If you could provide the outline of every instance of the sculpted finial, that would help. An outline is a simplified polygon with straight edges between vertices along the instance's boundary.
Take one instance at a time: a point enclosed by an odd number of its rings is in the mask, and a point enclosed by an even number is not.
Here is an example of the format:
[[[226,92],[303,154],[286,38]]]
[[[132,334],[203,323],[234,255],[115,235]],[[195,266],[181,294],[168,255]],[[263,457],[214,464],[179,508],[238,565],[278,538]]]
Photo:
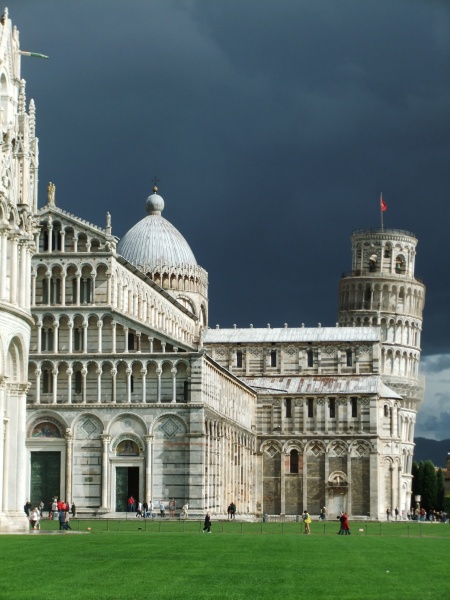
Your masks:
[[[56,187],[54,183],[50,182],[49,182],[47,190],[48,192],[48,205],[54,205],[55,203],[55,193]]]

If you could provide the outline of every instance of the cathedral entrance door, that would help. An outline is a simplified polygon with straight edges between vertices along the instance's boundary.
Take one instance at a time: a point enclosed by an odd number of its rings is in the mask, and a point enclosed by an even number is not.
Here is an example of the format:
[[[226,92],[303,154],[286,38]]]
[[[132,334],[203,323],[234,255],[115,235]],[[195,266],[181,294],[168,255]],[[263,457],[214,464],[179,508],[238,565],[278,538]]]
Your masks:
[[[128,508],[127,500],[132,495],[137,502],[139,499],[139,467],[116,467],[116,512],[126,512]]]
[[[42,500],[46,509],[51,501],[55,496],[60,500],[60,470],[61,452],[31,452],[31,470],[30,493],[30,501],[34,507],[39,505],[40,501]]]

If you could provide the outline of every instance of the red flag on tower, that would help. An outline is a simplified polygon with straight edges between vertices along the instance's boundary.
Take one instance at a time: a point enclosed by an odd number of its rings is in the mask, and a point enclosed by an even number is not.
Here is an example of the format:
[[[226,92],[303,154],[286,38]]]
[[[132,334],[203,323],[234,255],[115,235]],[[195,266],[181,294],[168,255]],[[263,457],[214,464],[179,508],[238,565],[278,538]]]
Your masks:
[[[385,212],[387,209],[387,205],[383,199],[382,196],[382,194],[380,194],[380,207],[382,212]]]

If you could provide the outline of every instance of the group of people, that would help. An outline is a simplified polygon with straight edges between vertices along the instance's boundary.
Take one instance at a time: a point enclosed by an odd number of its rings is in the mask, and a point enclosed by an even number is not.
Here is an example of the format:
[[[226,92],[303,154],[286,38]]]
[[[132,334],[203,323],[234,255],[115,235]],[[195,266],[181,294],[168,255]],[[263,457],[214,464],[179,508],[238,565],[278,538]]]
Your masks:
[[[163,519],[166,515],[167,503],[163,500],[154,503],[151,499],[149,502],[144,502],[136,501],[133,496],[129,496],[127,503],[129,512],[136,512],[136,517],[148,518],[146,517],[155,518],[157,514],[153,511],[159,510],[160,516]],[[174,498],[169,500],[168,505],[169,513],[170,517],[175,517],[176,507],[176,502]],[[186,517],[187,515],[187,509],[188,505],[183,506],[183,513],[186,507]]]
[[[74,502],[71,507],[67,502],[59,500],[55,497],[49,504],[48,516],[49,520],[59,520],[60,525],[60,529],[68,530],[71,529],[69,522],[70,520],[69,513],[72,512],[72,516],[75,517],[76,513],[76,507]],[[40,521],[43,517],[44,504],[42,500],[41,500],[38,506],[33,508],[31,502],[28,500],[24,506],[24,511],[28,518],[30,523],[30,527],[34,530],[40,530]]]
[[[350,529],[348,520],[348,516],[346,512],[342,511],[340,516],[336,517],[340,520],[340,527],[338,535],[350,535]],[[312,521],[311,516],[305,508],[302,515],[302,519],[304,524],[304,534],[308,535],[311,533],[310,529],[310,525]],[[326,507],[322,507],[324,508],[320,511],[319,520],[326,520]]]

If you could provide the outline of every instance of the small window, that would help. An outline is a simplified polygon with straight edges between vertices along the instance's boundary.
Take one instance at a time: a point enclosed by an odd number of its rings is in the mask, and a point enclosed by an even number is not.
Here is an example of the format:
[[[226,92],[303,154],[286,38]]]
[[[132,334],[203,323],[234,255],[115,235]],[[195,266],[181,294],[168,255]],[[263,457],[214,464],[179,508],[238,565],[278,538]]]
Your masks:
[[[346,363],[347,367],[349,367],[353,366],[353,355],[352,350],[347,350],[346,353]]]
[[[388,405],[384,405],[384,416],[387,417],[389,416],[389,409]]]
[[[331,418],[335,418],[336,416],[336,401],[334,398],[330,398],[329,401],[329,417]]]
[[[188,381],[185,381],[183,387],[183,400],[186,404],[188,401]]]
[[[311,349],[307,351],[307,366],[309,367],[313,367],[314,363],[314,359],[313,350],[311,350]]]
[[[290,455],[290,473],[291,473],[295,474],[299,472],[299,455],[298,451],[294,449],[295,450],[291,450]]]
[[[292,400],[289,398],[288,397],[285,401],[285,407],[286,411],[285,414],[286,418],[291,418],[292,416]]]
[[[308,401],[308,408],[307,406],[308,414],[308,418],[313,418],[314,414],[314,406],[313,402],[314,402],[312,398],[309,398]]]
[[[357,399],[356,397],[352,397],[351,400],[351,414],[352,418],[356,418],[358,416],[357,405]]]
[[[77,371],[75,374],[75,392],[76,394],[80,394],[82,390],[82,375],[81,371]]]
[[[270,355],[271,368],[272,367],[276,367],[277,365],[277,351],[275,350],[271,350]]]
[[[131,392],[134,392],[134,377],[132,374],[130,377],[130,388]]]
[[[243,364],[243,352],[240,350],[239,349],[236,353],[236,367],[238,368],[242,368]]]
[[[49,298],[48,281],[46,277],[42,280],[42,300],[43,304],[48,304],[49,302]]]
[[[83,342],[83,329],[79,328],[75,328],[74,331],[74,351],[80,351],[82,350]]]
[[[128,336],[128,347],[127,345],[128,350],[134,350],[135,337],[133,333],[129,333]]]
[[[385,247],[384,252],[384,258],[390,258],[391,256],[391,249],[389,247]]]
[[[46,369],[43,372],[43,393],[52,393],[53,391],[53,380],[52,373],[50,370]]]

